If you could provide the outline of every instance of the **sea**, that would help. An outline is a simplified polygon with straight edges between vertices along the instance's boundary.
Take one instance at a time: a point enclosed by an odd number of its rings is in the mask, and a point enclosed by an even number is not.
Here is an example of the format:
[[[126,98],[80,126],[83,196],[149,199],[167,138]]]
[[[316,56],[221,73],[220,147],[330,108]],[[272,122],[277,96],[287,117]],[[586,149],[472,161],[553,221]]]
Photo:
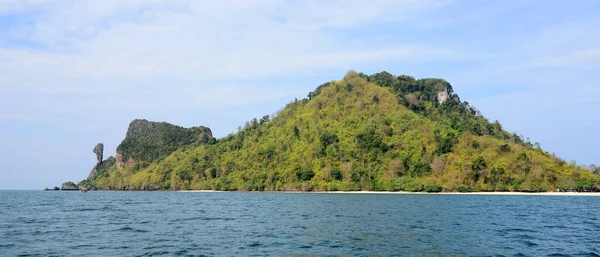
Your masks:
[[[408,194],[363,194],[236,192],[125,192],[104,191],[76,192],[53,191],[0,191],[0,256],[600,256],[600,197],[572,196],[551,196]]]

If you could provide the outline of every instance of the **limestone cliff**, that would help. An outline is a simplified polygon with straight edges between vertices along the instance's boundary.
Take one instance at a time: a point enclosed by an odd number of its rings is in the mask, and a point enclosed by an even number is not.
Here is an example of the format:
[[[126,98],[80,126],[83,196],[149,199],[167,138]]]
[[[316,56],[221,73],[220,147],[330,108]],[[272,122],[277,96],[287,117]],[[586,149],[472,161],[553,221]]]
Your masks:
[[[131,122],[127,131],[126,137],[117,148],[117,167],[130,167],[135,161],[139,161],[148,163],[157,160],[170,154],[179,148],[185,146],[195,146],[215,140],[210,129],[202,126],[189,128],[174,125],[164,122],[154,122],[141,119],[137,119]]]
[[[108,176],[110,171],[114,169],[127,169],[133,172],[154,162],[170,154],[178,149],[188,147],[194,147],[204,144],[217,142],[210,129],[202,126],[187,128],[170,124],[165,122],[154,122],[141,119],[136,119],[130,123],[125,138],[117,148],[116,158],[112,156],[103,161],[103,155],[104,145],[100,142],[94,147],[93,151],[96,155],[96,163],[86,180],[82,181],[82,185],[87,185],[93,187],[93,181]]]
[[[103,153],[104,147],[103,143],[99,143],[94,147],[93,151],[96,155],[96,163],[92,170],[91,171],[88,177],[89,178],[93,177],[96,174],[103,162]]]

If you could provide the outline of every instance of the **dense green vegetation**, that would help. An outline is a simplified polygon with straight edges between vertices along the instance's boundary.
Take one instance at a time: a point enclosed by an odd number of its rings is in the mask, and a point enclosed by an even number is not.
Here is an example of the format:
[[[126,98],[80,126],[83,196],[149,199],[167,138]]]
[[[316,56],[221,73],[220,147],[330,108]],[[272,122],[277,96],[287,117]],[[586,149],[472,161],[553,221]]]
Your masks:
[[[455,94],[450,84],[442,79],[415,79],[409,76],[394,76],[386,72],[368,76],[361,73],[349,72],[342,80],[325,83],[310,93],[306,99],[292,101],[273,117],[267,116],[247,122],[239,131],[218,140],[165,123],[158,123],[164,133],[133,133],[131,124],[126,138],[116,151],[120,154],[130,157],[133,162],[125,166],[125,158],[108,165],[84,183],[100,189],[151,190],[204,189],[227,190],[331,190],[397,190],[436,192],[445,191],[517,191],[592,190],[600,187],[600,177],[562,160],[540,149],[539,144],[530,142],[517,135],[506,132],[498,121],[490,122]]]
[[[69,182],[66,182],[62,184],[60,189],[63,190],[78,190],[78,185],[71,181],[67,181]]]
[[[63,182],[62,187],[77,187],[77,186],[74,182],[70,181],[64,183]]]
[[[164,122],[151,122],[146,120],[138,119],[131,122],[128,129],[126,137],[117,148],[117,152],[121,154],[124,159],[132,159],[136,161],[140,161],[149,163],[157,160],[170,154],[176,150],[184,146],[196,146],[214,141],[212,134],[209,128],[203,127],[199,127],[185,128]]]

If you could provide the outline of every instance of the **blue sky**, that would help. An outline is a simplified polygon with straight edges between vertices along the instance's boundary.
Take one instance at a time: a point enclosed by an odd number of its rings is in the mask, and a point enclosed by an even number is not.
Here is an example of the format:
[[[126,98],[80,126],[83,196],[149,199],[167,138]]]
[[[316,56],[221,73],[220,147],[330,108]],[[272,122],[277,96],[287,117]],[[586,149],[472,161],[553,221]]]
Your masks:
[[[105,156],[113,155],[131,120],[141,118],[186,126],[207,125],[217,137],[225,136],[251,118],[274,113],[292,99],[305,97],[307,93],[323,82],[339,79],[350,69],[370,74],[385,70],[397,75],[405,74],[417,77],[439,77],[448,80],[460,97],[475,106],[490,120],[499,120],[507,130],[521,134],[566,160],[583,164],[600,163],[600,114],[600,1],[448,1],[444,0],[350,1],[281,1],[259,0],[235,1],[179,1],[143,0],[114,1],[0,0],[0,189],[38,189],[84,179],[95,163],[93,148],[98,141],[105,143]]]

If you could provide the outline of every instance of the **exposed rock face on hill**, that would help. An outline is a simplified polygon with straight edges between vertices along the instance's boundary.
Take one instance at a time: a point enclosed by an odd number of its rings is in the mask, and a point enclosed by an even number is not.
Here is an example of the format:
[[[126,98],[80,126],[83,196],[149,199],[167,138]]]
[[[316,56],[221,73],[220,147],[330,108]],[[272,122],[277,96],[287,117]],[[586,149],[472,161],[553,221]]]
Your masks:
[[[450,96],[448,92],[444,90],[445,91],[442,91],[438,92],[437,97],[438,103],[441,104],[445,102]]]
[[[102,164],[103,162],[103,153],[104,147],[103,143],[99,143],[94,147],[93,151],[96,155],[96,160],[97,160],[96,164],[91,171],[88,177],[89,178],[93,177],[95,175]]]

